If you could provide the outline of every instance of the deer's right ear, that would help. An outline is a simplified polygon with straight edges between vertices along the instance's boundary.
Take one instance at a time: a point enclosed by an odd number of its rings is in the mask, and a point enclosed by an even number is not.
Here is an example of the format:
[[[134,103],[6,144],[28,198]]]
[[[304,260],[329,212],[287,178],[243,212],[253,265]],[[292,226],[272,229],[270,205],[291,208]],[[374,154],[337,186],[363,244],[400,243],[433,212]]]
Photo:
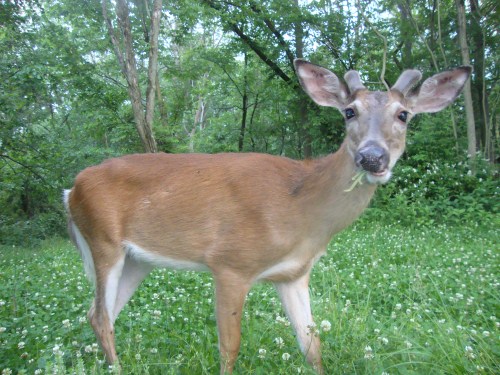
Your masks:
[[[328,106],[337,108],[341,110],[345,107],[349,94],[348,90],[344,83],[333,73],[327,69],[300,59],[294,59],[294,66],[301,85],[307,94],[318,104],[322,106]]]
[[[414,113],[420,113],[425,112],[430,113],[437,112],[443,109],[455,100],[462,90],[472,71],[472,67],[468,66],[464,66],[437,74],[425,80],[420,88],[417,92],[409,94],[407,98],[410,105]]]

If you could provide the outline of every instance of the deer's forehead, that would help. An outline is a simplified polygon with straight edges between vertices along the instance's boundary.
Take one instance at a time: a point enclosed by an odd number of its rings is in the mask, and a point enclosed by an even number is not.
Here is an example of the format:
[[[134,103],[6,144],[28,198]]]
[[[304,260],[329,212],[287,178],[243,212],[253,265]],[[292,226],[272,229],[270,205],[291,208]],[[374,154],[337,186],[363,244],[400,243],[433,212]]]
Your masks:
[[[377,91],[372,92],[363,90],[356,93],[353,102],[357,105],[371,110],[372,111],[382,110],[386,110],[391,107],[399,107],[403,105],[403,98],[399,93],[390,91],[387,92]]]

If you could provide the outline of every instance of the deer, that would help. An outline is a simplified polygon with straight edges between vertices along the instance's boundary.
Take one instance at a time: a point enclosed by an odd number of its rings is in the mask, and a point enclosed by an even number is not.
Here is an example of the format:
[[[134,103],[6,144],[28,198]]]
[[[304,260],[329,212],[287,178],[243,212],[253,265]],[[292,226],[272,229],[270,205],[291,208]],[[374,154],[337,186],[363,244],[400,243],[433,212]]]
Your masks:
[[[388,182],[394,166],[404,151],[408,122],[415,114],[441,111],[457,98],[471,73],[471,67],[463,66],[433,75],[417,87],[422,75],[418,70],[405,70],[390,89],[383,91],[368,91],[356,70],[347,71],[342,80],[330,70],[298,58],[293,65],[300,84],[315,104],[337,108],[345,118],[346,136],[337,152],[315,159],[299,160],[259,153],[181,154],[135,154],[109,159],[78,173],[72,188],[63,192],[70,236],[82,256],[86,274],[95,285],[95,296],[87,316],[108,363],[118,363],[114,325],[118,315],[145,277],[156,267],[208,271],[212,273],[215,289],[215,309],[220,357],[220,374],[232,373],[240,349],[242,312],[247,294],[255,282],[268,282],[273,284],[307,362],[319,373],[323,373],[319,337],[309,332],[314,323],[310,305],[309,280],[313,266],[325,252],[333,236],[351,224],[367,207],[378,185]],[[353,176],[361,175],[360,183],[352,187]]]

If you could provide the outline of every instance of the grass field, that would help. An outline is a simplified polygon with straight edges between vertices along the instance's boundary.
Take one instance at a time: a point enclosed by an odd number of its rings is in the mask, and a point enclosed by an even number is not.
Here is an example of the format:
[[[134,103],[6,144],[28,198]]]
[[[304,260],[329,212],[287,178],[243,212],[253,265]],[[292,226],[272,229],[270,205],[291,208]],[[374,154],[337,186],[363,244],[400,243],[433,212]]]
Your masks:
[[[404,228],[384,224],[354,226],[338,236],[331,244],[327,255],[315,266],[311,284],[312,306],[321,339],[324,365],[326,374],[429,374],[500,373],[500,259],[498,231],[493,228],[480,228],[465,222],[463,227]],[[113,371],[106,364],[85,316],[93,295],[78,255],[67,240],[53,240],[36,249],[0,248],[0,370],[2,374],[70,374],[105,374]],[[158,270],[148,277],[116,321],[117,346],[124,374],[216,374],[219,370],[213,284],[209,274]],[[236,374],[313,374],[300,353],[293,334],[271,285],[257,284],[247,298],[242,327],[242,346],[236,369]]]

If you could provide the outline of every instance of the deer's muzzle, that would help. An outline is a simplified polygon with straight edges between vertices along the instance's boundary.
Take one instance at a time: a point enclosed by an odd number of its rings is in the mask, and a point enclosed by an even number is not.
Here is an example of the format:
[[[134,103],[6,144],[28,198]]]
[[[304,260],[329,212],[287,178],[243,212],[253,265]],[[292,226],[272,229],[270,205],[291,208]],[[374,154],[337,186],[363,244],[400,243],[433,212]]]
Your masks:
[[[379,145],[375,143],[368,143],[360,149],[359,149],[356,155],[355,160],[357,166],[362,168],[366,171],[372,174],[377,175],[385,174],[388,170],[389,158],[389,154],[387,150]]]

